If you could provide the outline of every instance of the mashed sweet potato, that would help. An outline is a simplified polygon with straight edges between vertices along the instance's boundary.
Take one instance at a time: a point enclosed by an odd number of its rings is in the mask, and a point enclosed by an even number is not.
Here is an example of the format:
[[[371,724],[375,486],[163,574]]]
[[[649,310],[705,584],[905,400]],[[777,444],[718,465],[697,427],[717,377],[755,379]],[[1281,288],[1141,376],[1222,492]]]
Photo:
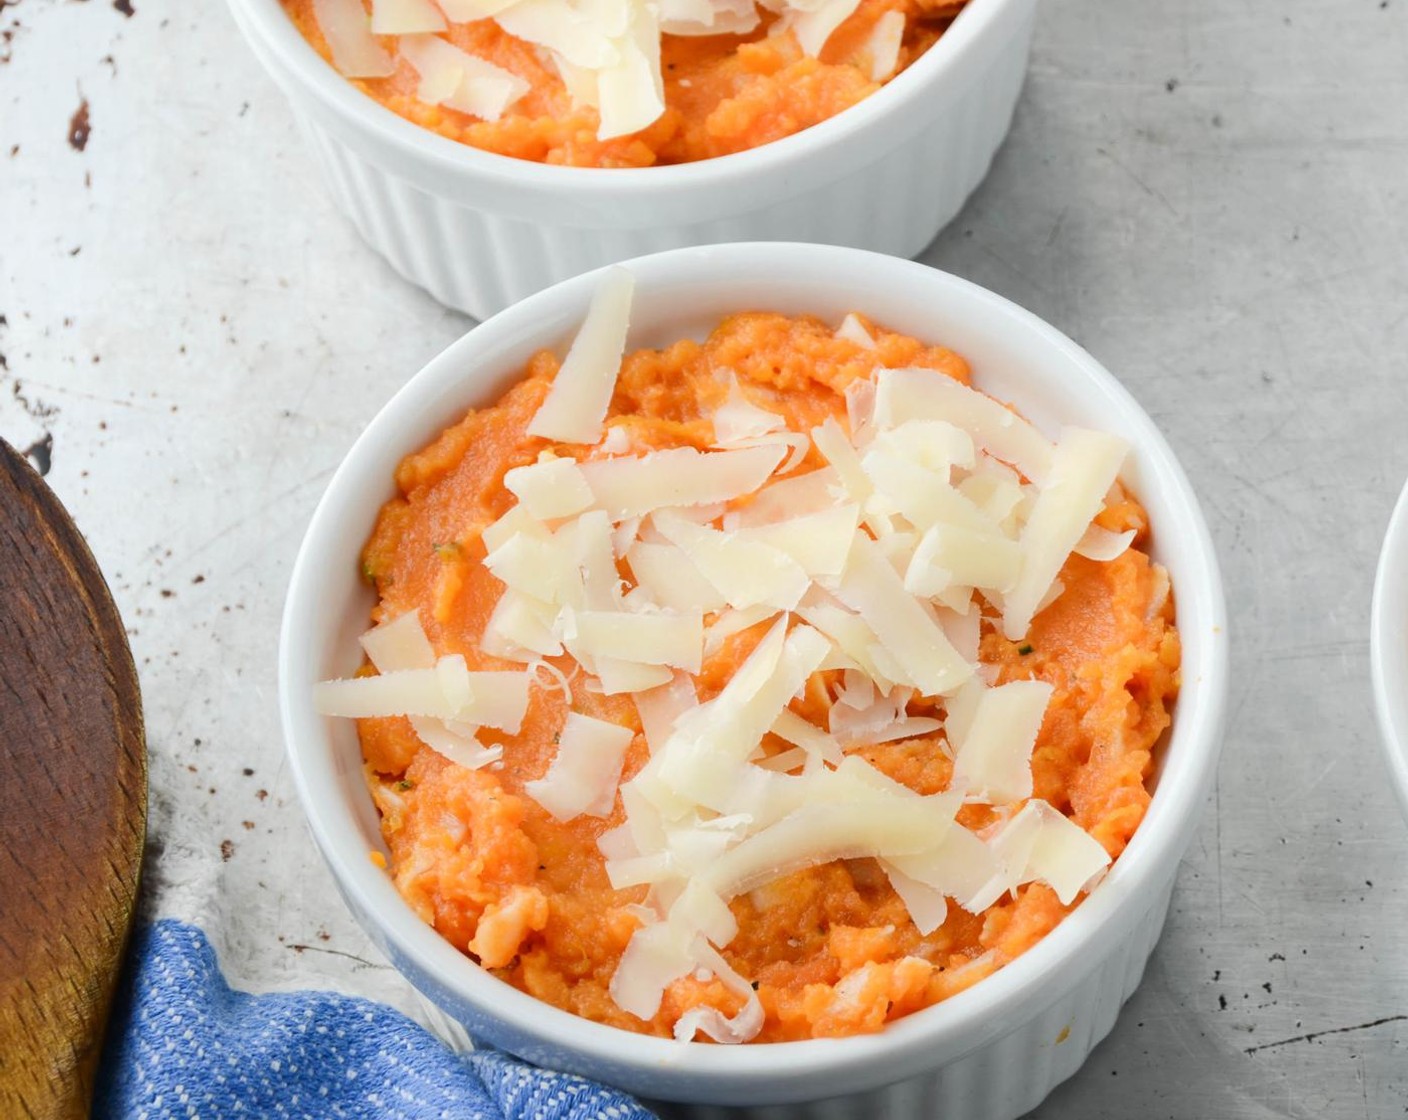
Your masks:
[[[547,770],[568,704],[556,689],[534,689],[520,734],[484,736],[503,745],[503,766],[468,771],[424,746],[403,717],[359,721],[367,778],[380,811],[396,887],[427,923],[508,983],[580,1016],[628,1029],[666,1036],[683,1010],[705,1003],[731,1015],[742,1001],[719,981],[685,977],[669,985],[657,1016],[646,1022],[620,1010],[607,988],[639,920],[629,910],[646,889],[612,890],[595,841],[623,819],[619,800],[611,815],[556,822],[523,789]],[[1037,677],[1055,687],[1031,759],[1035,794],[1077,822],[1115,858],[1123,850],[1146,812],[1151,759],[1178,688],[1180,651],[1167,575],[1138,547],[1147,537],[1146,513],[1131,495],[1109,503],[1098,522],[1111,531],[1136,530],[1135,545],[1110,563],[1070,557],[1061,575],[1066,591],[1036,617],[1025,640],[1013,643],[985,620],[980,659],[996,669],[996,683]],[[740,932],[721,952],[737,972],[753,981],[767,1017],[758,1042],[875,1032],[891,1020],[954,995],[1027,950],[1070,912],[1047,885],[1031,882],[976,916],[951,905],[942,927],[922,936],[875,860],[838,861],[787,875],[731,901]],[[531,360],[521,381],[493,406],[471,412],[398,468],[399,495],[385,505],[363,555],[364,572],[380,596],[373,617],[382,622],[416,608],[437,653],[463,653],[472,668],[505,668],[477,646],[502,585],[484,568],[481,532],[514,503],[502,484],[506,470],[533,462],[548,443],[524,433],[558,369],[558,359],[544,351]],[[635,448],[709,447],[712,413],[727,392],[717,372],[732,369],[753,403],[786,415],[794,431],[846,413],[842,391],[880,366],[926,366],[967,383],[968,367],[955,353],[871,326],[877,348],[865,350],[815,320],[752,312],[727,318],[703,344],[687,341],[625,358],[606,423],[627,428]],[[953,768],[934,735],[865,747],[856,752],[885,774],[922,794],[947,789]],[[589,691],[580,672],[571,687],[574,710],[635,729],[621,780],[630,779],[648,758],[632,700]],[[718,692],[768,628],[762,623],[729,639],[697,676],[701,700]],[[793,709],[824,726],[831,698],[820,672]],[[977,830],[993,819],[993,809],[972,803],[959,812],[959,823]],[[939,702],[915,700],[911,714],[934,714]],[[589,449],[563,446],[560,453],[586,455]],[[822,465],[814,449],[803,469]]]
[[[599,141],[599,114],[591,106],[575,106],[557,70],[539,49],[503,31],[493,20],[451,24],[443,39],[526,80],[532,90],[497,121],[490,122],[416,98],[418,74],[402,59],[391,77],[355,81],[364,92],[406,119],[458,142],[503,155],[544,163],[586,167],[640,167],[691,162],[750,149],[808,128],[856,104],[908,66],[936,42],[967,0],[862,0],[855,12],[831,34],[818,58],[806,57],[791,34],[769,36],[770,16],[750,35],[661,36],[661,65],[666,110],[652,125],[636,133]],[[873,81],[867,44],[878,20],[890,10],[906,16],[904,37],[893,74]],[[332,58],[314,15],[313,0],[283,0],[288,13],[308,41],[327,58]]]

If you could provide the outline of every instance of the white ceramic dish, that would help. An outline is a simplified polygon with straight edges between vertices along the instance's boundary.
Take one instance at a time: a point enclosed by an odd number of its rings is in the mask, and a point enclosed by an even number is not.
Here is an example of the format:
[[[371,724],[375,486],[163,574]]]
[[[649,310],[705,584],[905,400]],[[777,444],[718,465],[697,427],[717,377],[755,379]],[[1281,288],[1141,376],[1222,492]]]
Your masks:
[[[1190,486],[1161,434],[1125,390],[1086,353],[1048,325],[992,293],[924,266],[858,251],[808,245],[752,244],[680,250],[629,262],[639,281],[629,344],[652,345],[705,334],[725,313],[753,309],[815,314],[837,322],[848,309],[864,311],[889,327],[949,346],[969,358],[978,385],[1019,405],[1045,429],[1072,421],[1124,434],[1135,447],[1124,476],[1144,501],[1155,529],[1154,554],[1171,572],[1183,645],[1183,683],[1149,814],[1121,859],[1076,912],[1028,953],[962,994],[866,1037],[732,1048],[643,1037],[579,1019],[494,979],[423,924],[367,856],[382,845],[352,724],[318,717],[310,701],[314,681],[350,672],[360,662],[356,636],[367,627],[372,595],[359,579],[357,559],[402,456],[423,446],[468,407],[489,403],[510,384],[533,351],[570,340],[598,280],[586,274],[536,295],[473,330],[415,376],[371,422],[334,477],[311,523],[292,576],[279,656],[282,713],[291,766],[312,830],[349,904],[374,940],[413,983],[480,1038],[545,1065],[585,1073],[651,1098],[689,1102],[685,1114],[708,1115],[707,1105],[798,1105],[766,1116],[864,1117],[940,1115],[985,1120],[1018,1117],[1078,1068],[1134,989],[1161,929],[1174,879],[1214,775],[1222,727],[1227,657],[1223,597],[1213,548]]]
[[[909,257],[921,252],[980,182],[1008,128],[1026,69],[1036,0],[974,0],[933,48],[875,95],[829,121],[749,152],[681,166],[605,170],[548,166],[483,152],[422,129],[382,107],[335,72],[304,40],[276,0],[229,0],[233,14],[258,57],[286,95],[319,161],[337,205],[396,270],[442,302],[479,319],[568,276],[627,258],[681,246],[748,240],[793,240],[848,245]]]
[[[1370,646],[1372,683],[1379,726],[1388,766],[1403,810],[1408,815],[1408,485],[1404,487],[1392,513],[1379,559],[1372,602]]]

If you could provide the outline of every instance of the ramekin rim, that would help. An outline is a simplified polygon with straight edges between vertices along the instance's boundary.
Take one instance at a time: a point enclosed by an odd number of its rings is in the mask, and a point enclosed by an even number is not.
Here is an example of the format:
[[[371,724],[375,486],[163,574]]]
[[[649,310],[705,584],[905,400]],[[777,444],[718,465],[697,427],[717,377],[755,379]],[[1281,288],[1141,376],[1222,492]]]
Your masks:
[[[1107,877],[1070,916],[1026,953],[963,993],[892,1023],[878,1035],[741,1047],[687,1046],[583,1020],[498,981],[461,954],[415,916],[361,847],[335,844],[337,828],[355,829],[350,805],[310,786],[311,755],[299,736],[300,717],[288,688],[299,643],[301,589],[314,577],[311,550],[321,525],[336,514],[330,505],[348,465],[422,396],[428,396],[465,358],[541,306],[562,299],[584,304],[598,273],[587,273],[552,286],[477,326],[430,361],[383,406],[344,459],[315,512],[292,573],[281,631],[279,665],[280,704],[288,754],[299,795],[319,846],[344,890],[355,891],[360,905],[390,904],[395,925],[384,913],[379,927],[401,953],[486,1015],[574,1055],[652,1075],[709,1075],[743,1085],[843,1066],[854,1071],[856,1088],[868,1088],[864,1068],[879,1059],[915,1070],[934,1064],[936,1048],[947,1045],[946,1058],[962,1053],[962,1039],[981,1026],[983,1017],[1004,1013],[1028,997],[1049,995],[1088,945],[1163,874],[1169,878],[1190,838],[1219,758],[1227,682],[1227,619],[1216,553],[1192,487],[1167,441],[1144,409],[1098,361],[1042,319],[991,291],[936,269],[861,250],[783,243],[745,243],[672,250],[623,262],[636,270],[703,268],[702,258],[732,255],[735,268],[750,259],[787,257],[797,268],[837,268],[864,258],[967,297],[993,303],[1075,360],[1109,400],[1140,427],[1141,448],[1176,495],[1192,574],[1174,589],[1180,600],[1199,603],[1208,627],[1201,683],[1192,712],[1181,701],[1172,734],[1187,745],[1181,770],[1163,775],[1146,819]]]

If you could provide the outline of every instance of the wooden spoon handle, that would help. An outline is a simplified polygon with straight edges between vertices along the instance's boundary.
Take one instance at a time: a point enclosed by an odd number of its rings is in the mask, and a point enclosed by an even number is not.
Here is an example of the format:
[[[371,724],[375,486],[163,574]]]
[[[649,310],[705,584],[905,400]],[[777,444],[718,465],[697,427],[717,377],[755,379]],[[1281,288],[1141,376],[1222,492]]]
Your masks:
[[[86,1117],[105,1025],[131,923],[144,841],[147,785],[145,744],[137,677],[121,620],[86,542],[51,492],[13,449],[0,440],[0,786],[5,801],[0,817],[0,1117]]]

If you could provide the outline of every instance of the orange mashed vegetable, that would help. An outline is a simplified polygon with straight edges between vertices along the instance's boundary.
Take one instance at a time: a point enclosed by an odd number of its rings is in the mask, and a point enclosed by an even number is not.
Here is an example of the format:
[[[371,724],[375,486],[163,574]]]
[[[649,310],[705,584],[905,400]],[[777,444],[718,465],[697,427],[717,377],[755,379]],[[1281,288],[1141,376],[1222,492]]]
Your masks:
[[[731,1016],[743,1002],[717,981],[686,976],[669,985],[656,1018],[643,1022],[615,1005],[607,987],[638,921],[626,908],[643,900],[646,887],[617,891],[609,885],[596,838],[624,820],[619,802],[609,817],[557,822],[523,790],[547,770],[568,706],[559,690],[534,688],[522,731],[513,737],[485,731],[484,741],[503,743],[503,766],[468,771],[422,745],[403,717],[359,721],[367,778],[379,809],[397,888],[424,920],[500,978],[551,1004],[596,1021],[665,1037],[684,1010],[707,1003]],[[1109,503],[1097,522],[1112,531],[1137,530],[1136,545],[1108,564],[1071,556],[1061,575],[1066,591],[1036,618],[1025,641],[1014,644],[985,621],[980,658],[996,668],[999,682],[1038,677],[1055,687],[1032,757],[1034,793],[1078,822],[1116,858],[1137,829],[1150,800],[1151,751],[1168,724],[1179,681],[1180,648],[1166,574],[1140,550],[1148,531],[1145,512],[1132,495]],[[922,936],[875,861],[858,858],[795,872],[731,901],[740,932],[721,952],[735,970],[754,982],[767,1018],[757,1042],[876,1032],[888,1022],[959,992],[1029,949],[1069,912],[1047,885],[1032,882],[975,916],[952,904],[943,926]],[[533,357],[522,380],[492,407],[472,412],[398,467],[399,496],[385,504],[363,557],[364,572],[380,594],[373,618],[383,622],[415,608],[438,653],[463,653],[472,669],[515,668],[478,651],[478,641],[503,585],[482,565],[481,531],[514,504],[502,481],[507,469],[532,463],[550,443],[524,433],[558,369],[558,358],[546,351]],[[957,354],[866,324],[878,343],[873,352],[838,337],[820,321],[749,312],[726,319],[707,340],[629,354],[624,361],[606,423],[626,427],[636,449],[712,444],[711,414],[727,393],[714,371],[733,370],[753,403],[787,416],[793,430],[806,430],[830,415],[845,423],[844,387],[879,367],[928,366],[967,383],[968,367]],[[860,749],[867,762],[921,794],[944,790],[953,770],[935,735]],[[632,778],[649,757],[633,701],[586,691],[581,672],[572,682],[576,710],[635,729],[621,781]],[[738,633],[705,662],[698,681],[701,702],[716,694],[771,624]],[[832,673],[817,673],[793,710],[825,728]],[[957,820],[975,830],[995,819],[987,806],[966,805]],[[910,714],[935,715],[941,702],[916,698]],[[798,471],[824,466],[814,449]],[[560,454],[584,457],[591,449],[563,445]]]
[[[441,38],[526,80],[532,89],[494,123],[452,109],[426,104],[415,97],[418,80],[415,70],[401,58],[393,76],[353,81],[365,93],[408,120],[458,142],[506,156],[553,164],[588,167],[639,167],[690,162],[747,150],[795,133],[827,119],[864,99],[885,83],[871,80],[867,41],[880,17],[890,10],[905,14],[906,28],[894,74],[898,74],[934,44],[967,0],[862,0],[855,12],[832,33],[818,59],[804,56],[792,35],[767,37],[771,15],[750,35],[662,36],[661,68],[665,91],[665,112],[645,130],[603,141],[597,139],[599,117],[595,108],[574,106],[554,66],[534,46],[502,31],[493,20],[453,23]],[[313,13],[313,0],[283,0],[286,10],[306,39],[326,58],[332,58]],[[394,53],[394,36],[380,40]]]

